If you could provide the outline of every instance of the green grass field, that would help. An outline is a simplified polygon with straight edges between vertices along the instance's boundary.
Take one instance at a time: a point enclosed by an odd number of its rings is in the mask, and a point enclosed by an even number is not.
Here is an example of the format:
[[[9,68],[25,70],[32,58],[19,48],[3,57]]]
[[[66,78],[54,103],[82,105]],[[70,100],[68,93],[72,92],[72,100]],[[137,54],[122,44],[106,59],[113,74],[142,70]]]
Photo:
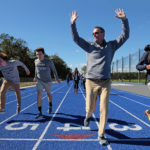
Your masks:
[[[36,85],[36,82],[20,82],[20,87],[23,87]]]
[[[138,83],[145,83],[145,79],[141,79],[140,82],[136,79],[137,80],[133,79],[130,79],[132,80],[113,80],[111,81],[120,82],[125,82]]]

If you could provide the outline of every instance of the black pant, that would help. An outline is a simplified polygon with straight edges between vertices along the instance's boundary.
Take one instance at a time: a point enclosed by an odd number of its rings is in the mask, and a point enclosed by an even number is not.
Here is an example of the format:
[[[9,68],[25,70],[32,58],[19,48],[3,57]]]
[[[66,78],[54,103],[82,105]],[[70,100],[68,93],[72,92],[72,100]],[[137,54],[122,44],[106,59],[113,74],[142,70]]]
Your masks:
[[[78,85],[79,81],[78,80],[74,80],[74,89],[78,89]]]

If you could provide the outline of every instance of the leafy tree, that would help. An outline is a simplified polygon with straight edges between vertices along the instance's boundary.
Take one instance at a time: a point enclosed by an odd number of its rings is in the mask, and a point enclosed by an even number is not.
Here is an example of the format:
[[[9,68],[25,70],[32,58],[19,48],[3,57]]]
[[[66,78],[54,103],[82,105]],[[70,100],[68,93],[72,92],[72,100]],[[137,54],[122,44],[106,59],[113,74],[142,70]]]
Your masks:
[[[58,74],[59,78],[64,79],[62,80],[66,79],[67,74],[70,73],[70,75],[72,71],[67,65],[60,57],[56,55],[53,55],[50,57],[54,63],[55,66]]]
[[[30,56],[33,56],[33,54],[29,49],[27,46],[27,45],[26,41],[25,41],[21,39],[17,39],[12,36],[11,36],[7,34],[1,34],[0,37],[0,50],[5,53],[6,53],[9,59],[13,59],[22,61],[25,65],[26,64],[29,69],[31,73],[30,77],[31,75],[33,78],[34,70],[34,58]],[[19,68],[20,76],[26,77],[26,75],[24,71],[20,66]]]
[[[87,66],[85,64],[81,69],[81,70],[84,74],[87,70]]]
[[[34,61],[36,57],[34,52],[31,51],[27,46],[27,42],[21,39],[17,39],[12,36],[11,36],[7,34],[0,34],[0,51],[6,53],[9,59],[19,60],[23,62],[29,69],[31,73],[30,78],[32,77],[33,79],[35,71]],[[58,73],[60,79],[66,79],[66,75],[69,73],[71,74],[72,71],[62,59],[58,56],[57,55],[49,56],[45,54],[45,57],[50,58],[52,59],[54,63]],[[20,66],[19,68],[20,76],[23,77],[27,78],[25,71]]]

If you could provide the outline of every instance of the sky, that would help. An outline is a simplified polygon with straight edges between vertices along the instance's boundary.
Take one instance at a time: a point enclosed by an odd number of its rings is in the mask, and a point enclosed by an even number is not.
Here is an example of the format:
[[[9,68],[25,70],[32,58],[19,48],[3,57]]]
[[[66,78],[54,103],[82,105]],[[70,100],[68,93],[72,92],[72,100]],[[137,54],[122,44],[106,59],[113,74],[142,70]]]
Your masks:
[[[76,22],[79,35],[83,38],[88,41],[93,41],[93,37],[92,34],[94,26],[102,26],[105,30],[105,37],[106,41],[115,40],[121,33],[121,20],[115,17],[116,16],[115,11],[117,8],[121,8],[124,10],[129,21],[130,31],[130,36],[126,43],[119,49],[117,51],[114,57],[113,61],[119,59],[123,56],[127,56],[138,51],[139,49],[143,49],[145,45],[150,44],[150,0],[127,0],[123,1],[117,0],[0,0],[0,33],[6,33],[16,38],[20,38],[26,41],[27,45],[30,49],[32,51],[39,47],[44,47],[45,51],[47,55],[52,55],[56,54],[65,61],[68,66],[73,69],[78,66],[79,71],[86,63],[86,52],[79,47],[72,39],[71,31],[70,26],[70,16],[73,10],[77,10],[79,17]]]

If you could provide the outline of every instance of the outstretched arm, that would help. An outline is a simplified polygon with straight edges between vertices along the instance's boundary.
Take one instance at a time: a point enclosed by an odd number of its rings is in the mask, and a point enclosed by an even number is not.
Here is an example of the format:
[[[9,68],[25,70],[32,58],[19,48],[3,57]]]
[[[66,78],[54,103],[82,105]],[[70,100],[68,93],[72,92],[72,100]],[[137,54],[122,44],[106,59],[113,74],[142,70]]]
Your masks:
[[[29,70],[24,63],[18,60],[15,60],[15,62],[16,66],[20,66],[25,69],[27,75],[30,75],[30,71]]]
[[[112,42],[112,46],[114,51],[115,51],[124,44],[127,39],[129,38],[129,34],[130,30],[129,28],[128,19],[127,19],[124,11],[122,10],[124,9],[116,9],[115,11],[117,15],[116,18],[123,20],[122,21],[122,32],[120,36],[116,39],[113,41]]]
[[[89,42],[88,42],[82,38],[80,37],[79,37],[76,27],[76,21],[78,17],[77,12],[78,11],[73,11],[71,15],[70,22],[71,20],[71,28],[73,40],[83,49],[86,51],[88,51],[90,45]]]

